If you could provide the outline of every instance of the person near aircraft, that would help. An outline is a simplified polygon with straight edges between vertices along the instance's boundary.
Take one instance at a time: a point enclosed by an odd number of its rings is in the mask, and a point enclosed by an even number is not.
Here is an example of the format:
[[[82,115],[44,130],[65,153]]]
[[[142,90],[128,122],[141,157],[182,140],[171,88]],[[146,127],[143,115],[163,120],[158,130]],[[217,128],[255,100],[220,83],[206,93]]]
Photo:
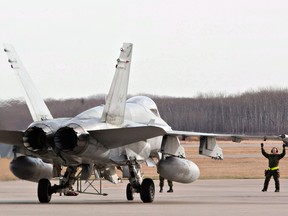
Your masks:
[[[159,174],[159,178],[160,182],[159,181],[160,191],[158,192],[162,193],[163,192],[163,188],[165,179],[160,175]],[[173,192],[173,182],[172,181],[167,179],[168,184],[169,188],[170,189],[166,192],[171,193]]]
[[[283,150],[281,154],[278,154],[278,149],[275,147],[274,146],[271,150],[271,154],[266,153],[266,152],[264,149],[264,145],[265,144],[261,143],[261,151],[264,157],[268,159],[268,166],[269,166],[267,170],[265,170],[265,178],[264,185],[262,191],[262,192],[266,192],[268,188],[269,182],[272,176],[273,176],[275,183],[275,192],[279,192],[280,190],[280,186],[279,179],[280,175],[279,168],[279,160],[283,158],[285,156],[286,152],[285,147],[287,145],[283,144]]]

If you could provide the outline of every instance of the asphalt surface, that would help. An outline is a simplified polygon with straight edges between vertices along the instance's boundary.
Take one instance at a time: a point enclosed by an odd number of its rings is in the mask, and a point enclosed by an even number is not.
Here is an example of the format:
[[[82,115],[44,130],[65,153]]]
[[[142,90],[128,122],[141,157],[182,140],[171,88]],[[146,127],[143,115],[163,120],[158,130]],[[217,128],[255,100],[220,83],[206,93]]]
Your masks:
[[[242,180],[199,180],[191,184],[182,184],[174,183],[174,193],[167,193],[167,182],[165,182],[164,193],[159,193],[158,181],[155,181],[156,191],[156,196],[153,203],[142,203],[138,194],[135,197],[134,201],[127,201],[125,193],[127,181],[126,182],[115,185],[103,181],[103,187],[102,192],[109,195],[104,196],[85,194],[80,194],[76,197],[53,195],[51,202],[48,204],[39,204],[37,196],[37,184],[24,181],[4,181],[0,182],[0,215],[42,215],[40,216],[49,215],[76,215],[80,216],[89,215],[164,215],[199,215],[203,216],[228,215],[238,216],[249,215],[257,216],[272,215],[283,215],[288,213],[288,179],[280,179],[281,189],[279,193],[274,193],[274,183],[272,178],[268,192],[261,192],[264,179],[250,180]],[[82,186],[82,190],[86,189]]]

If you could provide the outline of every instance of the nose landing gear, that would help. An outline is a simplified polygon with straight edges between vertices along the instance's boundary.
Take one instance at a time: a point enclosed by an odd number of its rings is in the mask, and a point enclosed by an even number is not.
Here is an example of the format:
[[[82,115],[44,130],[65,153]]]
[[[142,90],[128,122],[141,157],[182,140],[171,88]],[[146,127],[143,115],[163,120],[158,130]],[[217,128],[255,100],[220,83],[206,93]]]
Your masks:
[[[140,165],[136,163],[134,163],[130,161],[130,163],[128,164],[130,176],[129,177],[129,183],[127,184],[126,191],[126,197],[128,201],[134,200],[134,193],[140,193],[140,197],[143,202],[146,203],[150,203],[154,201],[155,191],[155,186],[153,180],[149,178],[147,178],[142,181],[142,175],[140,171]]]

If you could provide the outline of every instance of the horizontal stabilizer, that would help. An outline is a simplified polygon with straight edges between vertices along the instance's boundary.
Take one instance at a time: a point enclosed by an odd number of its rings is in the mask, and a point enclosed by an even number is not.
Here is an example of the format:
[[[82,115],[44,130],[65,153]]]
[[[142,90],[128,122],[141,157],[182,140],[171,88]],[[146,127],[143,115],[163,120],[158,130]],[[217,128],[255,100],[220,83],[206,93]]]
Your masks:
[[[119,128],[100,130],[88,131],[91,136],[92,136],[107,148],[110,149],[119,147],[140,141],[147,140],[147,139],[159,136],[163,136],[166,132],[161,128],[152,126],[145,126],[141,127]]]
[[[20,131],[8,131],[0,130],[0,143],[3,144],[7,144],[11,145],[18,146],[22,147],[23,145],[23,138],[24,132]]]

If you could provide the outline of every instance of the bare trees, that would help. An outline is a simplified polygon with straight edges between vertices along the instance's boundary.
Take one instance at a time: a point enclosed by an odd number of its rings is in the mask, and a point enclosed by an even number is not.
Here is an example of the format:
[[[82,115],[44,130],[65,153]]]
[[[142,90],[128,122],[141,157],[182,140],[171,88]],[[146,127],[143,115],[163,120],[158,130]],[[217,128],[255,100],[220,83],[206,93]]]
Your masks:
[[[288,130],[288,90],[273,90],[269,89],[255,92],[248,92],[241,95],[233,96],[226,96],[222,95],[214,96],[200,96],[196,98],[164,98],[158,99],[158,107],[163,118],[169,122],[174,129],[210,132],[241,133],[259,133],[272,134],[283,133]]]
[[[27,106],[24,101],[14,100],[9,101],[4,101],[0,102],[0,118],[1,126],[0,130],[3,129],[26,129],[32,121],[32,119]],[[87,98],[71,99],[61,100],[56,100],[50,99],[46,101],[47,105],[50,110],[53,117],[73,117],[83,111],[93,107],[104,103],[104,95],[95,97]]]
[[[160,112],[162,118],[171,125],[173,129],[209,132],[258,134],[280,134],[288,131],[288,90],[279,90],[267,89],[255,92],[251,91],[240,95],[224,96],[226,95],[204,95],[194,98],[183,98],[161,97],[154,96],[152,97],[156,103]],[[104,95],[91,98],[69,99],[60,101],[50,99],[46,102],[54,117],[72,117],[85,110],[104,103]],[[32,120],[30,116],[29,112],[25,103],[17,101],[7,102],[0,104],[1,129],[25,129]]]

